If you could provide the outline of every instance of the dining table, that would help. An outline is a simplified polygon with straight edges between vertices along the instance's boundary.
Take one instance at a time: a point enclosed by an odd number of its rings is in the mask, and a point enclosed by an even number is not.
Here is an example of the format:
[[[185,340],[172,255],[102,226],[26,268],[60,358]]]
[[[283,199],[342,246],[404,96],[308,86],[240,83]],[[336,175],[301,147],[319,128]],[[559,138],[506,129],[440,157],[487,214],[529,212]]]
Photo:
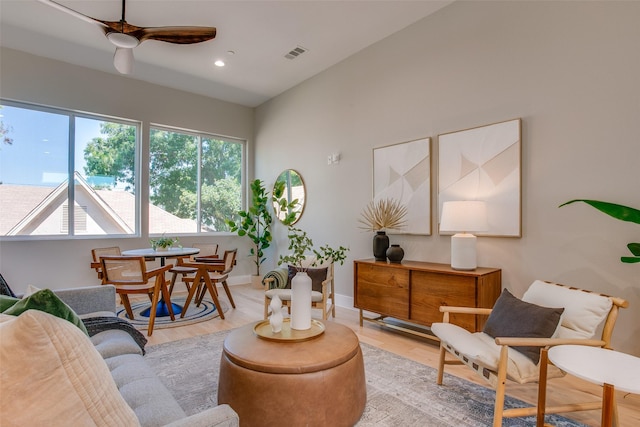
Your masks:
[[[200,248],[188,247],[172,247],[165,250],[161,250],[150,248],[135,249],[122,251],[122,256],[142,256],[149,260],[160,259],[160,265],[165,266],[167,258],[176,258],[194,255],[200,252]],[[156,317],[165,317],[170,315],[165,301],[161,298],[156,307]],[[171,304],[174,315],[180,314],[184,308],[177,304],[173,303]],[[141,312],[142,316],[148,317],[150,313],[151,307]]]

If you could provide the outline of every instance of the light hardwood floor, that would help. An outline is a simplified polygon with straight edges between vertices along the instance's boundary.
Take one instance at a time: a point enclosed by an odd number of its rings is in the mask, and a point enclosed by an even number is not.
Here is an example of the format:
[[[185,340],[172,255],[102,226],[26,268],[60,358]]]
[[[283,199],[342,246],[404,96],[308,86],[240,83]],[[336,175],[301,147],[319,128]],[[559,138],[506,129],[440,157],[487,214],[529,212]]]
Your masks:
[[[230,308],[225,314],[225,319],[216,318],[208,321],[181,327],[154,330],[153,335],[148,338],[148,346],[234,328],[263,319],[263,291],[251,285],[235,285],[230,288],[236,304],[236,309]],[[360,341],[386,350],[423,364],[436,368],[438,357],[438,347],[433,341],[414,337],[390,330],[375,324],[365,322],[363,327],[359,326],[358,310],[338,307],[334,321],[349,327],[356,333]],[[561,404],[583,400],[599,400],[602,388],[568,375],[563,378],[551,380],[548,389],[548,404]],[[617,397],[620,425],[624,427],[640,426],[640,396],[617,392]],[[535,384],[523,385],[508,383],[507,394],[531,403],[535,403],[537,390]],[[600,411],[584,411],[564,415],[591,426],[600,426]],[[468,368],[461,366],[447,366],[446,372],[485,386],[488,385]],[[320,310],[313,310],[315,317],[320,318]],[[174,292],[183,292],[178,284]],[[219,297],[226,299],[223,291]]]

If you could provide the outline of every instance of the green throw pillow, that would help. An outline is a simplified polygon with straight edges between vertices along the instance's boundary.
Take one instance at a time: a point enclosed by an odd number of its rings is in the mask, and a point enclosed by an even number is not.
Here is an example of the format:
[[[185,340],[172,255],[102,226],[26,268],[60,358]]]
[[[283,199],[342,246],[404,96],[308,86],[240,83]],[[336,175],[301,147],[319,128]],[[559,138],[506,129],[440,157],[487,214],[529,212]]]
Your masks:
[[[18,316],[28,310],[33,309],[45,312],[68,321],[75,325],[87,335],[87,331],[82,321],[73,310],[49,289],[42,289],[16,302],[7,309],[3,311],[4,314]]]
[[[513,295],[505,288],[496,302],[482,332],[494,337],[550,338],[554,333],[557,327],[564,309],[543,307],[523,301]],[[532,346],[515,346],[513,348],[526,356],[538,365],[540,355],[540,347]]]
[[[3,312],[2,313],[7,309],[17,303],[21,299],[14,297],[13,297],[6,295],[0,295],[0,312]]]

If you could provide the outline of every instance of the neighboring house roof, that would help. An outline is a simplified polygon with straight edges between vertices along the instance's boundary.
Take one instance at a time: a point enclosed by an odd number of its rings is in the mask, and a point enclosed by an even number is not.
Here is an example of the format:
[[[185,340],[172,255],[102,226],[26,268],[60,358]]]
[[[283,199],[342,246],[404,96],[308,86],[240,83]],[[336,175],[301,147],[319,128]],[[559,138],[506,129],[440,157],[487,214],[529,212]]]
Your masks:
[[[63,213],[67,200],[67,180],[54,188],[25,185],[0,184],[0,202],[2,206],[2,213],[0,217],[0,235],[60,234],[60,228],[64,217]],[[76,206],[82,206],[81,213],[85,211],[88,218],[86,232],[77,234],[133,234],[135,229],[135,196],[129,192],[118,190],[96,190],[90,187],[81,175],[76,174],[75,178]],[[149,205],[150,233],[154,234],[169,231],[173,233],[196,233],[196,221],[189,219],[182,219],[154,205]]]

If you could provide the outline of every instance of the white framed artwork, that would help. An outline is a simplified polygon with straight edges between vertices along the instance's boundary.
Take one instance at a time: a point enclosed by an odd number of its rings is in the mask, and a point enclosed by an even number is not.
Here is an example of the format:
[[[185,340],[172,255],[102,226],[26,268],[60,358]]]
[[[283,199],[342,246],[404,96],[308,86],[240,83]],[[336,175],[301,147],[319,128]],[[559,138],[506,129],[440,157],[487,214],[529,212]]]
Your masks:
[[[377,200],[390,198],[398,201],[407,208],[406,223],[400,230],[387,230],[387,234],[406,234],[431,235],[431,151],[431,138],[420,139],[377,148],[373,148],[373,199]]]
[[[521,118],[444,134],[438,135],[438,220],[445,201],[481,200],[487,202],[488,231],[473,233],[480,236],[521,237]]]

